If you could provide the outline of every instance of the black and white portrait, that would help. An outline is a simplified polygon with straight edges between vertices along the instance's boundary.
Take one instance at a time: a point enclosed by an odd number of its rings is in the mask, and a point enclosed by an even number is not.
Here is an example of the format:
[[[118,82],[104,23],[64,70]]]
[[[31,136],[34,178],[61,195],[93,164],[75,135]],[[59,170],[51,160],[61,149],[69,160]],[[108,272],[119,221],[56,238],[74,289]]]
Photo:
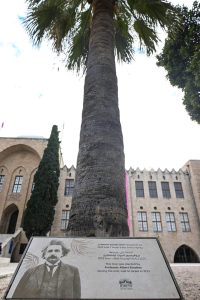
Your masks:
[[[54,239],[41,251],[42,258],[44,259],[44,263],[38,265],[27,270],[22,277],[19,282],[13,294],[13,298],[34,298],[38,299],[42,298],[45,299],[54,298],[71,299],[75,298],[77,299],[81,298],[81,290],[80,277],[78,268],[68,264],[62,262],[61,259],[62,257],[67,256],[70,250],[64,245],[62,241]]]

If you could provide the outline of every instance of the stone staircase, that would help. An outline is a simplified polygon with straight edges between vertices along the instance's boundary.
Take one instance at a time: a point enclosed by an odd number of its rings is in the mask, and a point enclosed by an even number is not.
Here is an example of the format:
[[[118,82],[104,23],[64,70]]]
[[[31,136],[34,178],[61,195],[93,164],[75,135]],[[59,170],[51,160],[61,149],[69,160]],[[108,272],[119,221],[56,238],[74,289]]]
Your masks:
[[[0,242],[1,246],[0,257],[0,265],[9,263],[12,255],[13,250],[14,250],[17,243],[19,242],[22,231],[22,228],[20,228],[13,234],[0,234]]]

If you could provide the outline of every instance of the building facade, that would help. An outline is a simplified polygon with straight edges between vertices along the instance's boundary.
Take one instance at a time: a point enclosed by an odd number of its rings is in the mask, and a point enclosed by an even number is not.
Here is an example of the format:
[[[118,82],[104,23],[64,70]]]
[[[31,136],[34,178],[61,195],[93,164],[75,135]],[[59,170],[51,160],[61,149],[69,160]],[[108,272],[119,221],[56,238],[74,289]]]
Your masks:
[[[200,161],[189,161],[184,167],[177,172],[174,170],[170,171],[166,170],[162,171],[158,168],[157,172],[153,170],[149,171],[136,169],[137,170],[130,169],[128,172],[128,207],[130,218],[130,234],[135,237],[156,237],[158,238],[167,257],[170,262],[199,262],[200,252],[200,222],[199,205],[200,201],[199,196],[200,176]]]
[[[22,223],[23,215],[27,202],[30,197],[33,186],[33,178],[43,154],[43,152],[47,145],[47,139],[33,138],[0,138],[0,241],[2,244],[2,255],[12,256],[14,260],[18,258],[23,251],[27,241],[23,232],[20,228]]]
[[[130,168],[126,175],[127,206],[128,208],[130,237],[157,237],[161,243],[169,262],[199,262],[200,254],[200,161],[196,160],[191,160],[184,165],[178,172],[165,170],[149,171]],[[2,243],[2,256],[11,257],[11,261],[18,261],[28,243],[22,228],[23,214],[34,186],[33,180],[34,176],[47,144],[48,140],[41,138],[0,138],[0,243]],[[75,180],[75,167],[68,168],[64,166],[61,159],[60,176],[58,194],[58,202],[55,208],[55,215],[51,230],[48,235],[55,236],[64,237],[68,226],[71,203]]]

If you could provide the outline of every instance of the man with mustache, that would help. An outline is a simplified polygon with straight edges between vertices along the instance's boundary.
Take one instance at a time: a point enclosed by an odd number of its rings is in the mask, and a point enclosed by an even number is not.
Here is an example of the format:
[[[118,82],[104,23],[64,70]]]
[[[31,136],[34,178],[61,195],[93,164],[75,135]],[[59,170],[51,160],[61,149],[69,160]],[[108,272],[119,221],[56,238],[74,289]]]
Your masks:
[[[52,299],[68,299],[73,298],[80,299],[81,295],[80,280],[79,272],[77,268],[71,265],[65,264],[61,261],[61,257],[62,257],[68,254],[69,250],[65,247],[61,241],[57,240],[52,240],[47,247],[42,250],[42,257],[45,259],[45,263],[37,266],[26,271],[15,290],[12,298],[16,299],[28,298],[37,299],[41,298],[46,299],[54,298]]]

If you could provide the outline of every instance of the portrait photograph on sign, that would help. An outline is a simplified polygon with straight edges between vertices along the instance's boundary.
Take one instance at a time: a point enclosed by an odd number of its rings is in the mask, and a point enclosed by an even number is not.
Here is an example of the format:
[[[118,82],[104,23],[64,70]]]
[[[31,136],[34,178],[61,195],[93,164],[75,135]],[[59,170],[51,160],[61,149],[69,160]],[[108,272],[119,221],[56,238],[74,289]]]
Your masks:
[[[34,237],[30,241],[8,288],[3,299],[182,299],[180,291],[173,275],[156,238],[66,238]]]

